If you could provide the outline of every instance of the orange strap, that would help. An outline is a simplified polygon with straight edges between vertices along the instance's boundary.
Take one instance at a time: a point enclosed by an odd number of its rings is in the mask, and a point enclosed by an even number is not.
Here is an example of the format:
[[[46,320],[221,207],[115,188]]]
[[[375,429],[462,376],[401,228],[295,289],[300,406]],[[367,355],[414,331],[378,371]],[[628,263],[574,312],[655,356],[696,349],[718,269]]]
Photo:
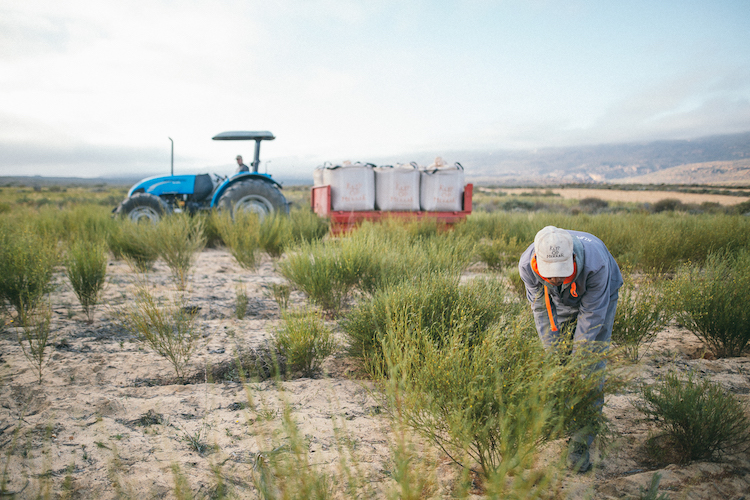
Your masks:
[[[551,303],[547,286],[543,286],[545,294],[545,303],[550,323],[551,331],[556,332],[558,329],[554,321],[554,317],[552,310]],[[576,283],[574,281],[577,270],[577,265],[574,260],[574,270],[572,274],[564,280],[563,284],[572,283],[570,290],[572,296],[577,297]],[[536,258],[536,254],[532,258],[530,263],[533,270],[543,279],[548,282],[550,282],[539,273]]]
[[[552,314],[551,304],[547,287],[544,285],[545,301],[547,310],[550,323],[551,331],[555,332],[559,330],[558,329],[555,324],[554,319],[553,312]]]

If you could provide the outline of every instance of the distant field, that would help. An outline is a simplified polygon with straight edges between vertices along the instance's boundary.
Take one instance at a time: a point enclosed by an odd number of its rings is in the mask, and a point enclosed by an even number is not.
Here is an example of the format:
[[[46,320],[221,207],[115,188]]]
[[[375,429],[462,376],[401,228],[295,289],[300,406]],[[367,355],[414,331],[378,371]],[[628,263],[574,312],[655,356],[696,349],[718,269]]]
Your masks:
[[[664,199],[678,199],[684,204],[718,203],[725,206],[735,205],[750,200],[750,191],[747,196],[734,196],[715,194],[686,193],[671,191],[651,191],[596,189],[566,188],[543,189],[543,191],[550,191],[565,199],[581,199],[593,197],[608,201],[617,202],[648,203],[654,203]],[[504,189],[500,188],[493,191],[517,195],[534,191],[528,188],[516,188]]]
[[[750,159],[730,161],[715,161],[682,165],[639,176],[622,179],[618,181],[624,184],[704,184],[734,186],[747,186],[750,182]]]

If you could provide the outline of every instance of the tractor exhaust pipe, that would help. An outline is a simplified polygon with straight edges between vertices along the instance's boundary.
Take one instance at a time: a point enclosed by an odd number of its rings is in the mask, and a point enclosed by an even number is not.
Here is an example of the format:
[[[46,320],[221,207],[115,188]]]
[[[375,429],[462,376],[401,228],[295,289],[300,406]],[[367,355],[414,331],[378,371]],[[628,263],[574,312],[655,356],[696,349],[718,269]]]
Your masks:
[[[168,137],[168,138],[171,142],[171,176],[174,176],[174,142],[171,137]]]

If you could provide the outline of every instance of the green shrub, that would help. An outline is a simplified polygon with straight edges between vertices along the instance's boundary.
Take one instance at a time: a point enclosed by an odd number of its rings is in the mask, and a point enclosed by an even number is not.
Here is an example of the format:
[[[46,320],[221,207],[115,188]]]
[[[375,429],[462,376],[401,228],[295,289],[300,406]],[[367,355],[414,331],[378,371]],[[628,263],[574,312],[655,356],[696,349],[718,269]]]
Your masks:
[[[378,370],[383,368],[384,361],[381,345],[382,339],[393,321],[405,315],[436,343],[449,331],[465,323],[470,340],[477,337],[511,307],[518,309],[519,305],[507,305],[505,287],[500,281],[476,279],[465,285],[460,285],[458,276],[446,273],[427,275],[389,287],[375,293],[371,298],[360,301],[341,323],[348,340],[348,354],[362,360],[366,370]]]
[[[222,239],[217,226],[216,218],[222,215],[217,211],[213,210],[211,211],[203,211],[194,215],[194,217],[201,219],[203,227],[203,231],[206,242],[206,247],[211,248],[217,248],[225,244]]]
[[[235,314],[238,319],[242,320],[246,316],[249,301],[245,287],[243,284],[238,284],[235,289],[236,300],[235,301]]]
[[[8,303],[15,309],[18,319],[22,322],[25,315],[31,313],[44,295],[51,290],[51,281],[54,269],[59,259],[57,240],[34,233],[24,224],[15,227],[6,221],[0,225],[0,303]]]
[[[184,299],[178,299],[166,304],[154,297],[146,288],[141,286],[136,292],[134,304],[122,312],[120,317],[125,327],[134,334],[139,341],[144,343],[171,363],[178,378],[184,380],[186,367],[196,347],[199,334],[195,326],[194,315]]]
[[[681,461],[686,462],[692,460],[717,458],[750,441],[750,422],[741,403],[733,396],[722,389],[719,385],[706,380],[696,380],[692,373],[684,379],[671,371],[657,384],[643,387],[642,392],[643,400],[636,403],[636,408],[655,421],[663,430]]]
[[[405,280],[428,274],[447,271],[458,274],[468,265],[473,255],[473,243],[451,232],[437,232],[437,225],[432,224],[392,219],[377,224],[365,223],[350,235],[325,243],[337,248],[349,261],[358,263],[357,270],[358,275],[353,286],[368,294]]]
[[[750,200],[748,200],[733,206],[731,209],[732,212],[741,215],[745,215],[750,214]]]
[[[107,257],[106,246],[103,241],[93,241],[85,239],[80,239],[70,244],[67,251],[65,260],[66,268],[66,274],[78,299],[87,317],[89,323],[93,323],[94,308],[98,304],[105,282],[107,267]]]
[[[514,293],[518,297],[523,301],[527,300],[526,299],[526,289],[523,280],[520,275],[520,272],[516,266],[507,270],[506,277],[509,283],[509,287]]]
[[[512,199],[501,204],[502,210],[509,211],[534,211],[537,207],[537,203],[528,200]]]
[[[103,207],[96,205],[87,204],[83,205],[77,205],[69,209],[59,211],[56,217],[59,221],[58,227],[61,232],[59,238],[71,242],[83,239],[91,241],[105,239],[117,224],[116,219],[113,219],[110,212]]]
[[[698,264],[704,262],[710,254],[720,250],[733,252],[750,246],[750,219],[736,216],[716,215],[690,215],[679,213],[666,212],[661,214],[646,216],[631,216],[625,218],[626,226],[617,226],[612,220],[602,219],[601,223],[613,225],[609,233],[623,232],[620,236],[612,235],[613,240],[620,241],[618,250],[628,261],[642,268],[660,271],[669,271],[677,269],[681,264],[689,262]],[[610,246],[610,240],[603,240]]]
[[[750,218],[735,215],[717,214],[690,215],[677,212],[667,212],[652,214],[640,212],[628,213],[609,213],[568,215],[546,212],[522,213],[497,212],[490,214],[472,214],[464,224],[457,225],[455,229],[456,234],[474,241],[516,238],[520,246],[532,243],[536,232],[547,225],[588,232],[597,236],[602,240],[621,265],[629,265],[644,269],[660,271],[672,271],[684,262],[703,263],[710,253],[723,249],[731,252],[750,247]]]
[[[329,220],[320,217],[308,208],[297,208],[292,210],[289,217],[290,229],[290,243],[297,244],[304,242],[310,243],[321,239],[329,232]]]
[[[285,404],[282,415],[280,432],[284,437],[283,444],[279,444],[268,451],[257,453],[252,469],[252,479],[263,500],[328,500],[339,497],[334,493],[334,479],[326,473],[319,470],[309,459],[309,442],[306,436],[302,436],[299,428],[293,419],[289,405]],[[268,440],[278,444],[277,433],[268,433]]]
[[[431,218],[415,219],[417,218],[404,220],[394,219],[389,221],[397,227],[403,227],[408,235],[410,240],[423,240],[432,238],[438,236],[443,228],[438,222],[437,219]]]
[[[248,212],[240,211],[232,219],[232,215],[227,211],[218,214],[213,218],[215,226],[223,241],[239,265],[246,269],[254,269],[257,265],[257,252],[260,247],[259,235],[260,229],[260,221],[257,215]]]
[[[584,211],[590,213],[595,213],[603,210],[609,207],[609,202],[596,197],[587,197],[579,200],[579,207]]]
[[[502,234],[501,227],[501,221],[497,212],[490,214],[476,211],[471,214],[463,221],[455,225],[453,230],[463,238],[467,238],[477,242],[484,238],[494,239],[497,235]]]
[[[281,274],[309,297],[312,302],[332,314],[338,312],[371,263],[371,255],[369,249],[352,244],[352,240],[341,239],[325,242],[302,243],[295,252],[289,254],[279,267]]]
[[[196,253],[202,250],[205,245],[205,238],[203,232],[203,219],[194,217],[184,214],[175,214],[161,219],[157,226],[156,237],[154,243],[159,255],[167,264],[180,290],[186,290],[190,270],[194,264]]]
[[[286,359],[289,367],[294,371],[300,371],[305,376],[309,377],[319,371],[321,362],[328,356],[334,352],[336,345],[332,332],[327,328],[319,314],[311,310],[282,313],[283,325],[275,332],[274,341],[278,350]]]
[[[150,270],[159,256],[157,245],[157,226],[149,222],[137,223],[125,218],[118,220],[107,240],[108,245],[115,259],[124,259],[140,272],[146,272]]]
[[[56,208],[49,207],[45,207],[37,210],[30,209],[18,214],[17,223],[20,227],[24,227],[36,233],[40,238],[45,239],[53,240],[57,242],[68,237],[61,221],[64,212]]]
[[[274,258],[280,257],[284,251],[284,247],[290,243],[291,237],[291,230],[289,218],[285,215],[275,213],[270,216],[263,219],[260,224],[258,238],[260,247],[270,256]]]
[[[657,333],[668,323],[672,316],[669,304],[661,285],[647,278],[636,288],[633,277],[626,277],[625,282],[619,292],[619,296],[612,334],[612,342],[623,348],[626,356],[631,362],[637,362],[642,354],[639,348],[650,345],[655,338]]]
[[[682,203],[679,199],[671,198],[666,198],[668,199],[663,199],[656,202],[651,206],[651,210],[656,213],[668,211],[673,211],[682,209],[684,207]]]
[[[21,319],[21,331],[18,337],[18,341],[24,355],[33,366],[38,375],[38,382],[41,386],[43,379],[43,371],[50,358],[47,351],[47,346],[51,339],[51,322],[52,310],[48,303],[36,308],[33,312],[27,312]]]
[[[501,269],[518,264],[521,255],[530,244],[526,242],[518,242],[517,238],[513,237],[508,239],[500,237],[492,240],[484,240],[477,244],[476,251],[479,260],[484,263],[491,269]]]
[[[680,268],[670,287],[678,320],[710,347],[717,357],[741,356],[748,349],[750,341],[750,312],[748,308],[747,291],[750,287],[750,251],[745,250],[733,255],[723,252],[710,255],[703,268],[693,265],[687,265]]]
[[[391,399],[390,406],[406,424],[435,443],[451,457],[469,457],[478,464],[488,483],[488,496],[505,498],[508,475],[520,482],[514,488],[529,488],[529,498],[541,494],[534,486],[539,478],[532,479],[521,471],[531,468],[538,456],[540,443],[580,429],[582,421],[594,425],[603,417],[593,403],[601,380],[599,376],[581,376],[600,360],[602,355],[586,353],[581,349],[561,363],[557,353],[545,351],[537,339],[530,315],[518,315],[513,307],[500,308],[502,316],[487,328],[475,330],[470,315],[437,335],[405,310],[393,318],[382,340]]]
[[[291,292],[291,285],[284,283],[270,283],[270,294],[277,304],[280,310],[287,310]]]

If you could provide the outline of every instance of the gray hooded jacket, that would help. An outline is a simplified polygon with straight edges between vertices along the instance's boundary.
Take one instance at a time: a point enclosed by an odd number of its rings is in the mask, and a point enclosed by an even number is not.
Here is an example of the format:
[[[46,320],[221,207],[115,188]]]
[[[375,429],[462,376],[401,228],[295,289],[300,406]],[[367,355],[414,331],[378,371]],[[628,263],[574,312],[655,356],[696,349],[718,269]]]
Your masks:
[[[601,331],[611,302],[617,300],[619,289],[623,283],[621,272],[615,260],[600,239],[588,233],[577,231],[568,231],[573,238],[573,247],[575,266],[575,276],[573,280],[558,287],[553,285],[542,278],[535,269],[532,261],[535,255],[534,243],[530,245],[520,258],[519,271],[525,285],[527,297],[531,304],[539,336],[545,345],[550,346],[556,341],[560,333],[559,329],[562,323],[577,318],[577,324],[573,339],[577,341],[599,341],[608,342],[611,332]],[[545,296],[545,286],[548,293],[549,303]]]

